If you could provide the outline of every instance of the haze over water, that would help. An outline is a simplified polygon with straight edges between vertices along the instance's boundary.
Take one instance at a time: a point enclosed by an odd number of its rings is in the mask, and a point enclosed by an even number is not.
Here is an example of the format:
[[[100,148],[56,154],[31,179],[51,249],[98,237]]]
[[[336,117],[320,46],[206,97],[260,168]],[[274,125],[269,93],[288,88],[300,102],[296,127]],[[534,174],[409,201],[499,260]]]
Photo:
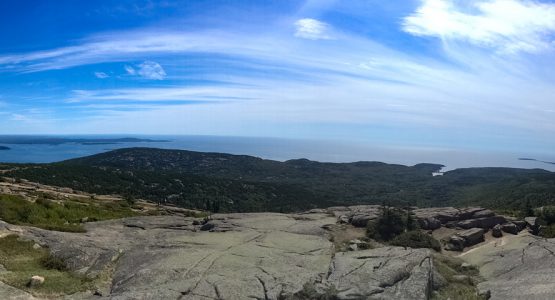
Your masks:
[[[27,163],[48,163],[100,153],[120,148],[135,147],[148,147],[197,151],[206,152],[217,152],[257,156],[263,158],[283,161],[291,159],[306,158],[311,160],[331,162],[376,161],[407,165],[413,165],[419,163],[435,163],[445,165],[444,171],[460,168],[475,167],[502,167],[525,168],[541,168],[555,172],[555,165],[537,161],[519,160],[519,158],[532,158],[549,162],[555,161],[555,155],[493,151],[421,147],[395,146],[377,146],[366,143],[314,140],[240,137],[196,136],[131,136],[156,140],[169,140],[165,142],[143,142],[85,145],[78,143],[68,143],[56,145],[44,144],[0,144],[11,148],[11,150],[0,151],[0,162]],[[121,138],[130,136],[87,135],[89,136],[62,136],[66,138]]]

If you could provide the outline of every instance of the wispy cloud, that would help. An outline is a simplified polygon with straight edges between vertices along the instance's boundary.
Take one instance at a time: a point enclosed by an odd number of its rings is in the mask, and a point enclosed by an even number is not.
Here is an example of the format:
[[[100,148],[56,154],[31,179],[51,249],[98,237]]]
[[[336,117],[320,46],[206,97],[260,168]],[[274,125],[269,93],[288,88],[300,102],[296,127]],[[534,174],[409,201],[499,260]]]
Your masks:
[[[295,36],[301,38],[314,40],[325,39],[331,39],[330,32],[330,27],[328,24],[318,20],[309,18],[305,18],[296,21],[295,23],[296,29]]]
[[[135,76],[139,76],[146,79],[155,80],[161,80],[165,79],[167,75],[165,71],[162,66],[158,63],[153,61],[145,61],[139,64],[134,67],[130,65],[124,65],[124,69],[128,75]]]
[[[127,74],[130,75],[136,75],[137,72],[136,71],[132,66],[126,65],[125,64],[124,68]]]
[[[109,75],[103,72],[96,72],[94,73],[95,77],[96,77],[100,79],[104,79],[110,77]]]
[[[138,65],[139,69],[137,73],[144,78],[154,80],[163,80],[166,76],[167,75],[165,71],[159,63],[151,61],[146,61]]]
[[[488,0],[468,1],[438,0],[422,0],[422,4],[415,13],[404,19],[403,28],[406,32],[420,36],[435,36],[443,39],[462,40],[481,46],[493,48],[507,53],[526,52],[536,52],[546,50],[553,47],[552,35],[555,31],[555,4],[524,0]]]

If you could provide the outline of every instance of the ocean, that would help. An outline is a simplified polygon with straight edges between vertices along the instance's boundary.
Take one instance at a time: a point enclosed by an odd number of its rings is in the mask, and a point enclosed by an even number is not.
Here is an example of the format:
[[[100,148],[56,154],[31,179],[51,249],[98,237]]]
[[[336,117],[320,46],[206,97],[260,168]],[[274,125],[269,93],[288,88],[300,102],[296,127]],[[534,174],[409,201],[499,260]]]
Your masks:
[[[15,144],[3,143],[0,136],[0,146],[7,146],[11,150],[0,150],[0,162],[21,163],[44,163],[55,162],[104,152],[120,148],[135,147],[147,147],[250,155],[268,159],[283,161],[291,159],[305,158],[318,161],[333,162],[376,161],[395,164],[412,165],[419,163],[433,163],[445,165],[444,171],[460,168],[477,167],[502,167],[525,168],[540,168],[555,172],[555,165],[544,162],[555,162],[555,155],[526,153],[517,153],[497,151],[483,151],[464,149],[455,149],[435,147],[387,146],[360,142],[289,139],[238,137],[200,136],[119,136],[90,135],[86,136],[59,136],[63,138],[79,138],[88,139],[119,138],[128,137],[166,141],[143,142],[101,143],[92,143],[86,144],[74,142],[57,144]],[[525,157],[529,160],[520,160]]]

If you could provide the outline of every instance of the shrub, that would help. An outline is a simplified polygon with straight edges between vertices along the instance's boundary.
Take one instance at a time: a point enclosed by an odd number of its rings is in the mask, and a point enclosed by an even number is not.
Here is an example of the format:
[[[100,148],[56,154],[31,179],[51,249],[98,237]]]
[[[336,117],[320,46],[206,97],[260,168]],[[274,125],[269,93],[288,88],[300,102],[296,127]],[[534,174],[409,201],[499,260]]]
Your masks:
[[[398,246],[408,247],[413,248],[428,248],[433,249],[438,252],[441,251],[441,246],[439,242],[429,234],[419,231],[408,231],[397,236],[391,240],[390,244]]]
[[[545,238],[555,238],[555,224],[550,224],[552,225],[542,226],[539,232],[539,235]]]
[[[538,210],[536,215],[541,219],[548,225],[554,224],[555,222],[555,206],[546,206],[539,210]]]
[[[387,241],[404,232],[406,227],[406,219],[404,214],[398,210],[383,206],[382,210],[382,214],[377,220],[368,223],[367,228],[367,236],[376,240]]]
[[[60,258],[50,255],[44,257],[41,261],[41,263],[46,269],[62,271],[66,271],[67,267],[63,261]]]

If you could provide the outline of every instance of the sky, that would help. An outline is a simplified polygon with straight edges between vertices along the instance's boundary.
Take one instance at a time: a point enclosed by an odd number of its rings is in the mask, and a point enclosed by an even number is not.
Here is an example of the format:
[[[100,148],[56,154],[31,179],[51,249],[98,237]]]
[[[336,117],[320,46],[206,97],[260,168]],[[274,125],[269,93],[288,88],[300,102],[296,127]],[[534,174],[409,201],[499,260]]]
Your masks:
[[[329,0],[123,1],[20,0],[0,2],[0,134],[165,134],[280,137],[305,139],[355,140],[382,145],[553,153],[555,147],[555,1],[509,0],[418,0],[391,1],[375,0]]]

